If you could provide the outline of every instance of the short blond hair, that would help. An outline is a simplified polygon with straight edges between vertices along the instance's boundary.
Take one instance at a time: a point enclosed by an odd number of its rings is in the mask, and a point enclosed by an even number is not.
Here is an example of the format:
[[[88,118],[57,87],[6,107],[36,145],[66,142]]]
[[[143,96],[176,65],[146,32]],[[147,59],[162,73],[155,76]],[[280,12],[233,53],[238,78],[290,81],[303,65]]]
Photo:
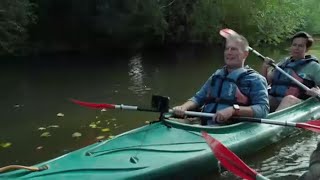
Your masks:
[[[242,50],[245,51],[249,51],[249,44],[246,38],[243,36],[239,34],[233,34],[231,35],[225,40],[230,41],[235,41],[240,43],[241,47]]]

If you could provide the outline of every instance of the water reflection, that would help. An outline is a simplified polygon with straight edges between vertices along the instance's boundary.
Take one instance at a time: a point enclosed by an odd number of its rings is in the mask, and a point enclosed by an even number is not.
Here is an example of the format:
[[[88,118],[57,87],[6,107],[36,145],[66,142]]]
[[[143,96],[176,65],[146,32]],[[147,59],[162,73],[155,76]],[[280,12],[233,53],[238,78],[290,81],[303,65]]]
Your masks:
[[[147,93],[148,90],[152,90],[146,86],[144,80],[144,79],[146,75],[144,72],[143,66],[142,63],[142,59],[141,55],[136,55],[130,59],[128,64],[129,68],[129,72],[128,72],[130,79],[130,84],[128,88],[130,90],[135,94],[140,97]]]
[[[304,172],[308,170],[309,160],[310,155],[316,147],[318,139],[316,136],[303,136],[299,138],[295,137],[295,143],[293,144],[291,143],[280,146],[279,144],[276,149],[273,156],[263,161],[262,162],[261,166],[259,171],[263,174],[267,176],[272,179],[297,179]]]

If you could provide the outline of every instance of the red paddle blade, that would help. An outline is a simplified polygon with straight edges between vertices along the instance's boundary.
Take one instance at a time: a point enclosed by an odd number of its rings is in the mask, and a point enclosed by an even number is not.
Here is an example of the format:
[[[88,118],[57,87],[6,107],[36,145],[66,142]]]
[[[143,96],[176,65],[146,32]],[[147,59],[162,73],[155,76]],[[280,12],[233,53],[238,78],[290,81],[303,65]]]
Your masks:
[[[248,166],[238,157],[221,143],[217,140],[211,137],[210,135],[203,131],[202,135],[213,152],[215,156],[225,168],[229,170],[229,171],[242,178],[250,180],[255,180],[257,175],[257,172],[252,169]]]
[[[320,120],[311,120],[313,121],[309,121],[305,123],[297,123],[296,126],[297,127],[304,129],[305,129],[315,132],[320,133]]]
[[[224,36],[222,37],[227,38],[231,36],[232,35],[238,35],[238,33],[237,33],[231,29],[226,28],[221,30],[219,31],[221,32],[219,32],[221,36]]]
[[[97,109],[115,109],[115,105],[113,104],[96,103],[86,102],[73,99],[70,99],[71,102],[72,100],[72,102],[81,106],[92,108]]]
[[[320,120],[319,119],[317,120],[311,120],[305,123],[312,125],[319,126],[320,126]]]

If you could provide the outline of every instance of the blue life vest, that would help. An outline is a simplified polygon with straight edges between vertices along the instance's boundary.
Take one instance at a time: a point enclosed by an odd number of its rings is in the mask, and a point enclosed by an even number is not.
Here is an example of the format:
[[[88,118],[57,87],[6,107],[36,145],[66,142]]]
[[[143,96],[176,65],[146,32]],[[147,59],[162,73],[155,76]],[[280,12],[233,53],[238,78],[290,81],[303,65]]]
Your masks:
[[[280,72],[276,70],[275,70],[273,75],[271,87],[269,94],[274,97],[283,97],[288,95],[292,95],[298,98],[303,99],[307,99],[309,96],[305,94],[305,91],[295,83],[288,78]],[[311,88],[315,86],[315,82],[307,79],[305,79],[303,74],[298,74],[297,72],[302,68],[309,63],[314,62],[315,62],[319,63],[316,57],[308,55],[304,58],[306,59],[298,60],[292,60],[288,58],[283,62],[285,63],[280,64],[279,67],[299,81],[308,87]]]
[[[217,111],[233,105],[233,104],[246,105],[250,105],[249,91],[248,89],[247,93],[241,91],[239,87],[244,88],[250,89],[250,83],[245,84],[241,82],[241,79],[247,75],[254,73],[254,70],[247,68],[242,68],[235,70],[228,74],[227,68],[223,68],[216,71],[211,79],[211,88],[208,88],[206,102],[205,100],[205,105],[203,111],[207,112],[211,111],[206,110],[207,105],[212,104],[213,108],[211,112],[214,113]]]

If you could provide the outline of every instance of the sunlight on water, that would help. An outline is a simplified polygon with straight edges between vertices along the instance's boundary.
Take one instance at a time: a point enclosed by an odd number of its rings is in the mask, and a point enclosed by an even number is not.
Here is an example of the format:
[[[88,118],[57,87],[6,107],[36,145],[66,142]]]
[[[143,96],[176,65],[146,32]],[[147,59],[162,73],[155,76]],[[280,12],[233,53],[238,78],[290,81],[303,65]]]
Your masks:
[[[149,88],[145,85],[144,80],[145,75],[142,63],[142,58],[140,55],[136,55],[130,59],[128,64],[129,68],[129,72],[128,73],[130,78],[131,84],[132,85],[127,88],[130,90],[135,94],[139,96],[143,96],[151,88]]]

